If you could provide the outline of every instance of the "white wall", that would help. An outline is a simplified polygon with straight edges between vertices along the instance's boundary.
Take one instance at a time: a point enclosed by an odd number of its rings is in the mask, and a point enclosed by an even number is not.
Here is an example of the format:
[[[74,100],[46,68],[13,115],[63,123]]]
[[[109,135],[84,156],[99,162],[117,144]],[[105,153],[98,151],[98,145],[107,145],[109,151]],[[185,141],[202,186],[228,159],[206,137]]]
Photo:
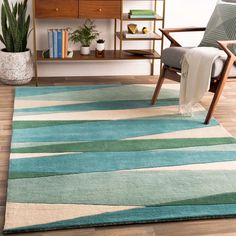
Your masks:
[[[150,68],[150,63],[146,59],[141,61],[121,61],[89,62],[77,62],[55,63],[41,63],[39,67],[39,76],[87,76],[94,75],[92,76],[101,75],[145,75],[149,74]],[[206,26],[208,20],[215,6],[216,0],[166,0],[166,27],[177,27],[200,26]],[[70,26],[72,29],[84,22],[80,20],[73,21],[69,20],[63,21],[64,20],[54,21],[43,20],[41,21],[37,21],[38,31],[37,33],[38,49],[47,49],[47,28],[61,28]],[[106,42],[106,49],[113,49],[113,20],[96,20],[95,22],[102,38],[105,38]],[[202,33],[192,33],[190,34],[180,34],[176,36],[178,40],[186,46],[197,45],[201,39]],[[125,0],[125,11],[128,12],[132,7],[133,9],[140,8],[148,8],[153,2],[149,0]],[[139,42],[124,42],[124,49],[141,48],[145,49],[149,47],[150,43],[141,41]],[[139,25],[140,29],[144,26],[152,26],[147,22],[141,22]],[[155,73],[159,74],[159,64],[157,61],[155,68]],[[80,46],[71,44],[70,46],[73,50]],[[29,47],[32,47],[32,34],[29,41]],[[30,13],[32,8],[31,4],[31,0],[29,0],[29,11]],[[168,46],[168,40],[165,41],[165,46]],[[160,1],[158,7],[161,11]],[[4,0],[0,0],[1,5]],[[17,0],[8,0],[13,2]],[[117,40],[117,45],[119,44],[119,40]],[[157,43],[157,51],[159,47]]]

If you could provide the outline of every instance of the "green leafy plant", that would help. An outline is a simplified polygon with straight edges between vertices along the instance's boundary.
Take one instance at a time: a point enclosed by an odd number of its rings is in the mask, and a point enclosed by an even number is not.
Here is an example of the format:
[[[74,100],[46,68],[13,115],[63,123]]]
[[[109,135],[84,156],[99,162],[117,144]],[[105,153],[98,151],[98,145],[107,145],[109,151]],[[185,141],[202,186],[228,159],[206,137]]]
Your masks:
[[[0,34],[0,39],[5,46],[5,51],[10,52],[23,52],[27,51],[27,45],[28,37],[30,33],[29,26],[30,28],[30,15],[27,15],[27,8],[28,0],[25,0],[19,3],[19,2],[11,5],[11,7],[8,1],[9,0],[3,0],[3,3],[1,9],[1,20],[2,34]]]
[[[96,30],[96,26],[95,26],[93,21],[89,20],[86,20],[83,26],[71,33],[70,34],[70,40],[75,43],[81,43],[81,45],[87,47],[85,46],[90,46],[93,40],[97,39],[97,38],[99,35],[98,31]]]

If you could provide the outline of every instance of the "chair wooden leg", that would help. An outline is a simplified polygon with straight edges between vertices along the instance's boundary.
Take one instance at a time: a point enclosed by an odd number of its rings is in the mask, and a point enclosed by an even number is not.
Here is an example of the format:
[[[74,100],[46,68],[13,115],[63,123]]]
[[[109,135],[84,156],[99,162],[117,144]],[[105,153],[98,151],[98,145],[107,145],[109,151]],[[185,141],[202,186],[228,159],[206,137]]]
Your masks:
[[[217,91],[214,95],[210,106],[206,117],[205,120],[204,124],[207,124],[205,125],[209,124],[210,121],[216,108],[218,102],[222,93],[225,83],[223,83],[218,86],[222,88],[218,91],[218,88]]]
[[[165,78],[165,72],[166,70],[164,66],[161,71],[160,76],[157,83],[156,88],[153,95],[151,102],[151,105],[155,105],[156,101],[157,101],[157,97],[158,97],[163,83]]]
[[[205,120],[204,124],[208,125],[216,108],[218,102],[222,93],[226,82],[228,78],[229,73],[233,65],[233,61],[231,60],[229,60],[226,65],[224,70],[222,74],[222,77],[220,81],[214,96],[213,97],[211,104],[206,117]]]

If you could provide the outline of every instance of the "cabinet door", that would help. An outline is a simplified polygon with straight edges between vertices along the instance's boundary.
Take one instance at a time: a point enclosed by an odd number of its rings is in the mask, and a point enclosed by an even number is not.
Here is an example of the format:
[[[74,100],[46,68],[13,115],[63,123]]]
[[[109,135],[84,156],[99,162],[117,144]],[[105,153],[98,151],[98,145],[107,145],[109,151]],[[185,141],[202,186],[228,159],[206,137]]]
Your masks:
[[[109,19],[120,18],[121,12],[121,0],[79,0],[79,18],[104,19]]]
[[[38,18],[77,18],[78,16],[78,0],[35,0],[35,17]]]

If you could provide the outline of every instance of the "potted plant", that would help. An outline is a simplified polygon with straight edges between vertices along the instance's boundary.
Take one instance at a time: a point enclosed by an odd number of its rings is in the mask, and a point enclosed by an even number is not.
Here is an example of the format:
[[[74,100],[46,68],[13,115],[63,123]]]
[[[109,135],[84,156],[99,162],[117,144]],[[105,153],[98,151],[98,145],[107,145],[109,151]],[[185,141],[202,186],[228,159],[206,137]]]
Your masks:
[[[3,0],[1,11],[1,22],[2,34],[0,34],[0,41],[4,44],[5,48],[0,51],[0,79],[3,83],[11,85],[20,85],[28,83],[32,79],[33,75],[33,63],[31,53],[27,46],[28,37],[30,33],[29,26],[30,28],[30,15],[27,15],[27,7],[28,1],[17,2],[11,6],[7,0]]]
[[[70,34],[70,40],[75,43],[81,43],[80,53],[83,55],[89,55],[90,53],[90,46],[93,40],[97,39],[97,38],[99,35],[98,31],[97,31],[93,21],[89,20],[86,20],[83,26],[76,30]]]

